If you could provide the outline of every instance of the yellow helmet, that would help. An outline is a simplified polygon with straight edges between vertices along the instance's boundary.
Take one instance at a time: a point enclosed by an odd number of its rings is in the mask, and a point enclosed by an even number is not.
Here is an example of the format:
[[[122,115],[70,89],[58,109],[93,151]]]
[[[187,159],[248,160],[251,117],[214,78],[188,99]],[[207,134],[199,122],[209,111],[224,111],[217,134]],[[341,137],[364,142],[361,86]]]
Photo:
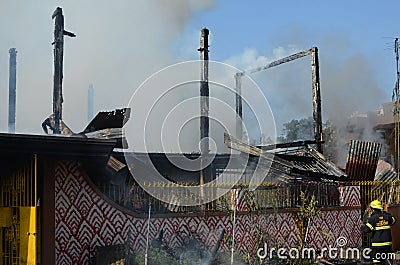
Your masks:
[[[383,208],[381,202],[377,200],[375,200],[371,202],[370,205],[371,208],[376,209],[382,210]]]

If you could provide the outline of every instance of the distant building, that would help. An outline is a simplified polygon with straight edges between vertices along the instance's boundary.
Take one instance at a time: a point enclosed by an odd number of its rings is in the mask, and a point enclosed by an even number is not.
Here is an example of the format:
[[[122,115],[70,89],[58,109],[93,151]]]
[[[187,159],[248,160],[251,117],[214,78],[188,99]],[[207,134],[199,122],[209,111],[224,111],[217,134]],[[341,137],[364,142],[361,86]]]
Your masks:
[[[399,144],[399,136],[395,129],[396,125],[395,121],[396,117],[394,114],[394,102],[385,102],[378,111],[374,121],[374,129],[378,134],[382,135],[382,138],[385,139],[385,144],[386,148],[385,153],[385,161],[388,162],[397,169],[399,168],[399,145],[396,149],[396,143]]]

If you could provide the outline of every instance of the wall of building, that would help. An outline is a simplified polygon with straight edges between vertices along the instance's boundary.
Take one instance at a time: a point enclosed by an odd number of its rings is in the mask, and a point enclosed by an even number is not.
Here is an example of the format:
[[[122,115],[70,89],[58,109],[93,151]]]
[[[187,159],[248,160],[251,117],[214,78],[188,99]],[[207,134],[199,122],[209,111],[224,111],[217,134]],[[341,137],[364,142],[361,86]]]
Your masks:
[[[399,251],[400,249],[400,204],[393,204],[389,207],[388,212],[389,212],[396,218],[396,222],[394,226],[393,226],[391,230],[392,234],[392,247],[393,251]]]
[[[100,193],[85,173],[75,161],[64,161],[57,163],[55,171],[55,256],[56,264],[88,264],[90,259],[94,255],[96,246],[111,245],[124,243],[130,234],[132,250],[145,250],[147,231],[147,220],[144,215],[141,216],[123,209]],[[336,240],[340,237],[345,237],[347,247],[357,247],[361,246],[360,219],[360,210],[356,207],[345,207],[359,205],[359,193],[356,188],[346,187],[343,191],[345,206],[341,208],[323,210],[322,217],[314,220],[310,228],[308,246],[319,248],[331,246],[336,246]],[[253,235],[260,231],[264,232],[269,242],[277,243],[281,247],[295,247],[298,242],[296,226],[289,211],[282,211],[259,214],[244,214],[238,215],[236,223],[236,248],[240,255],[249,252],[255,253],[258,237]],[[215,244],[222,229],[226,230],[228,236],[232,230],[232,220],[228,214],[214,215],[168,216],[151,218],[149,238],[154,239],[162,229],[166,243],[171,247],[180,246],[187,229],[199,235],[203,241],[210,246]],[[230,246],[223,244],[222,249],[228,251]],[[329,236],[321,231],[328,232]]]

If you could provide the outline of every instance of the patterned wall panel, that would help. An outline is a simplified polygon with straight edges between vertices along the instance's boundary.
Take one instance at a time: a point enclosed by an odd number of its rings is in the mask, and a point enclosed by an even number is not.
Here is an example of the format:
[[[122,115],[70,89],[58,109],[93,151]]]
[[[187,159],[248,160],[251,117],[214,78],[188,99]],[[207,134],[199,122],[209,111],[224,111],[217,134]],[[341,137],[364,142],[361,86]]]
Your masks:
[[[340,198],[340,202],[342,206],[361,206],[361,199],[360,186],[341,186],[343,187],[339,187]]]
[[[131,241],[131,249],[136,250],[145,250],[147,231],[147,219],[135,217],[125,213],[100,196],[93,187],[90,181],[73,161],[65,161],[59,163],[56,170],[55,185],[56,211],[55,215],[56,227],[56,264],[88,264],[90,259],[94,254],[96,246],[119,244],[124,243],[130,233]],[[294,222],[289,213],[238,215],[235,236],[237,251],[241,254],[257,251],[258,235],[261,230],[267,237],[267,241],[271,244],[276,242],[280,247],[292,247],[297,245],[298,240],[296,235],[297,231]],[[165,242],[171,247],[176,247],[182,244],[183,239],[189,230],[199,235],[205,243],[211,246],[215,244],[221,231],[225,229],[228,236],[232,231],[232,222],[230,216],[215,216],[178,217],[170,218],[151,218],[149,238],[153,240],[163,228]],[[344,236],[348,239],[347,245],[352,247],[361,245],[359,226],[360,210],[336,210],[334,211],[324,211],[322,218],[314,220],[310,228],[308,245],[319,248],[330,245],[334,246],[337,237]],[[229,250],[230,246],[223,244],[222,249]],[[321,230],[325,231],[332,236],[324,235]]]

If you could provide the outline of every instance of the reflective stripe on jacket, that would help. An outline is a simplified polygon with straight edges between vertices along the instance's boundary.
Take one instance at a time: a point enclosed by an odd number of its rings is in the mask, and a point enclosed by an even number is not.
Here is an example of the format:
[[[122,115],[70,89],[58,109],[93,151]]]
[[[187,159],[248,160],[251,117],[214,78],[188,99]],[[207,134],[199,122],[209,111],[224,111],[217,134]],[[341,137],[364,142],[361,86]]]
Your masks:
[[[367,233],[372,232],[371,241],[371,247],[384,247],[391,246],[392,242],[391,231],[391,227],[397,220],[389,213],[382,211],[374,211],[368,220],[366,224],[361,227],[362,232]]]

